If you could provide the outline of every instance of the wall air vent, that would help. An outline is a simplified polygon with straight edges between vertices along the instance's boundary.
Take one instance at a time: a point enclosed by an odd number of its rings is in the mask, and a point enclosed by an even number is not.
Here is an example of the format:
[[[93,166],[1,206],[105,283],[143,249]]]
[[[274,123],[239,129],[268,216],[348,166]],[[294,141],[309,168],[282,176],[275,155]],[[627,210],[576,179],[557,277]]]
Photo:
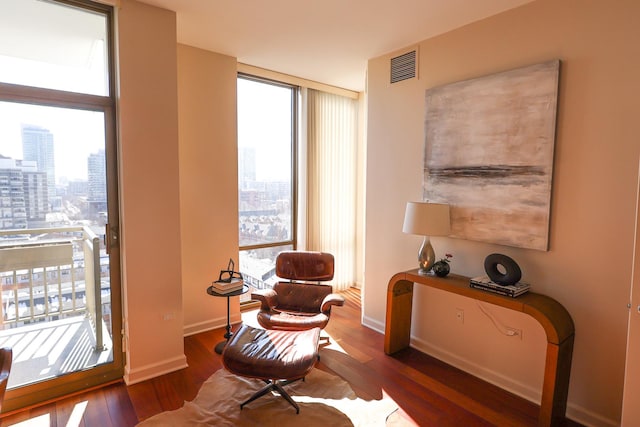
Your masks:
[[[417,50],[412,50],[396,57],[391,58],[390,67],[390,83],[396,83],[405,80],[417,77]]]

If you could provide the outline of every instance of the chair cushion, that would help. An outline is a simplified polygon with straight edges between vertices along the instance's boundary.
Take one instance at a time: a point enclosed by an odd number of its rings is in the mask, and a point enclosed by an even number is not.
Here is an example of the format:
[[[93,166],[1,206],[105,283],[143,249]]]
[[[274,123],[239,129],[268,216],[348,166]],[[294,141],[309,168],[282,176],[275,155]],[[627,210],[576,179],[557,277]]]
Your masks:
[[[277,304],[276,308],[280,311],[286,311],[306,313],[316,313],[320,312],[321,306],[324,298],[332,292],[332,287],[328,285],[300,283],[279,282],[274,285],[273,289],[277,294]]]
[[[333,279],[334,271],[334,258],[332,254],[323,252],[297,251],[284,251],[279,253],[276,259],[276,275],[283,279],[303,281],[329,281]]]
[[[318,343],[321,329],[317,328],[301,331],[283,331],[258,329],[244,324],[237,333],[233,335],[225,347],[222,356],[223,364],[228,371],[241,376],[271,380],[292,380],[301,378],[307,375],[318,361]]]
[[[260,325],[265,328],[288,331],[299,331],[314,328],[319,328],[323,329],[328,324],[329,316],[323,313],[312,314],[290,313],[283,311],[278,312],[274,311],[260,311],[257,315],[257,319]]]

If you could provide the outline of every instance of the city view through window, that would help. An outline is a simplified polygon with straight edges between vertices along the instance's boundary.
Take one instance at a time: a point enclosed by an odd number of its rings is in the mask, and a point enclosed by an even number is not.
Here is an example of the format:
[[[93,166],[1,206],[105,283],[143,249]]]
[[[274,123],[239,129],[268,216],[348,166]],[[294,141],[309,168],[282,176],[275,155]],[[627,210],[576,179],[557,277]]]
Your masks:
[[[0,102],[0,167],[2,184],[2,209],[0,217],[0,229],[42,228],[54,225],[81,225],[104,226],[106,218],[106,195],[104,123],[103,113],[5,102]]]
[[[110,295],[109,262],[102,240],[107,219],[107,204],[105,158],[104,113],[7,102],[0,102],[0,273],[2,313],[0,329],[10,330],[44,322],[85,316],[89,310],[98,319],[106,319],[104,334],[100,321],[91,340],[91,348],[110,349]],[[110,351],[94,352],[90,365],[111,361]],[[33,380],[27,375],[21,376],[17,368],[10,381],[10,388]],[[10,344],[11,336],[7,334],[2,344]],[[19,344],[14,343],[14,352],[20,351]]]
[[[294,167],[295,99],[297,92],[294,87],[238,77],[238,168],[240,269],[246,284],[259,289],[272,286],[275,276],[275,258],[280,251],[295,248],[294,218],[295,206],[293,174]]]
[[[120,278],[110,273],[119,271],[117,172],[112,156],[116,148],[115,86],[111,76],[113,7],[98,3],[77,1],[3,0],[0,15],[0,41],[0,69],[0,347],[12,348],[13,358],[4,405],[7,409],[28,406],[91,386],[122,377],[123,365]]]

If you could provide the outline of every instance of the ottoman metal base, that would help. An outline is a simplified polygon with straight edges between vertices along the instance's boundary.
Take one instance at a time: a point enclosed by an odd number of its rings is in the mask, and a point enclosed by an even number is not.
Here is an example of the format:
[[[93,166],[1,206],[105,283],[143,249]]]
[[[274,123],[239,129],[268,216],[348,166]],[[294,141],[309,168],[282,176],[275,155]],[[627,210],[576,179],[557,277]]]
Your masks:
[[[244,402],[240,405],[241,411],[245,405],[255,400],[271,391],[275,391],[282,397],[290,403],[296,410],[296,414],[299,414],[299,407],[295,401],[291,397],[284,389],[283,386],[293,382],[293,381],[268,380],[267,385],[257,392]]]

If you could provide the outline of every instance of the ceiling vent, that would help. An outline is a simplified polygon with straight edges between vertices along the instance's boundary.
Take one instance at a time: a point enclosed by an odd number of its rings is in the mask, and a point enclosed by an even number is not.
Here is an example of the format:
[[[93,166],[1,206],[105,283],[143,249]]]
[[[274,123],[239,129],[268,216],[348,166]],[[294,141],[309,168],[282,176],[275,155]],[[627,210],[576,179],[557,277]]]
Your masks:
[[[399,56],[391,58],[390,67],[390,83],[396,83],[405,80],[417,77],[417,50],[414,49]]]

